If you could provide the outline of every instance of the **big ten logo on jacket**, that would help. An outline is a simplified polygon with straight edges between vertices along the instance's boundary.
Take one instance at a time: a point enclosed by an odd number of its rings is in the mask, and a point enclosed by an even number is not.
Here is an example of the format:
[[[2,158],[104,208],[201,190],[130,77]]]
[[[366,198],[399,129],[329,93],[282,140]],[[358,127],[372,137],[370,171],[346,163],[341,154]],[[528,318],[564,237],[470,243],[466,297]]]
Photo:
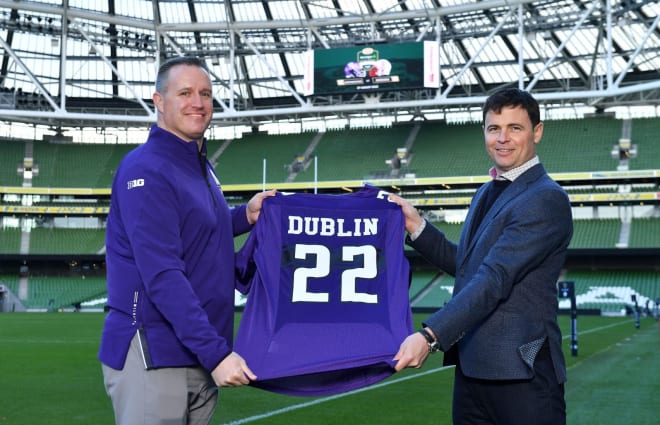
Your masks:
[[[260,217],[245,244],[237,255],[238,286],[248,297],[234,348],[247,362],[259,379],[251,384],[259,388],[286,394],[311,396],[333,394],[363,387],[382,380],[393,374],[394,357],[403,339],[412,332],[412,318],[409,301],[410,267],[404,253],[404,219],[400,207],[387,199],[387,193],[373,186],[364,186],[361,190],[349,194],[335,195],[295,193],[287,194],[280,193],[264,201]]]

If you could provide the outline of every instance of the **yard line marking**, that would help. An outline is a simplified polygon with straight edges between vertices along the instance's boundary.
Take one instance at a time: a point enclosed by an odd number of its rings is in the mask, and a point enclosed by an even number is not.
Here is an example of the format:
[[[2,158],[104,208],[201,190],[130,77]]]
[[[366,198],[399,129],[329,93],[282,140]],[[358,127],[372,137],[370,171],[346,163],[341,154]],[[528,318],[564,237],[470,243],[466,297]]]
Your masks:
[[[587,334],[591,333],[596,332],[610,328],[633,322],[632,318],[631,320],[622,321],[617,323],[611,324],[604,326],[599,327],[580,332],[578,328],[578,336],[581,334]],[[562,339],[567,339],[571,337],[570,332],[568,335],[564,335]]]
[[[262,419],[264,419],[281,414],[323,403],[348,396],[402,382],[455,367],[453,366],[445,366],[443,367],[437,368],[413,374],[403,377],[389,380],[363,388],[331,396],[321,398],[307,402],[289,406],[262,414],[244,418],[223,424],[224,425],[238,425],[247,423]]]

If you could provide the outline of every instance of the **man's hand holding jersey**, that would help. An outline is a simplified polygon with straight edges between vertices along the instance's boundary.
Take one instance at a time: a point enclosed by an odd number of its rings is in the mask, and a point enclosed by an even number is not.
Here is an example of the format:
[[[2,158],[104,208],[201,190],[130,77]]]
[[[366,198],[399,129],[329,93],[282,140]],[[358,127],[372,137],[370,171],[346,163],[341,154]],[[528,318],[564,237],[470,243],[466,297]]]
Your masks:
[[[216,385],[219,387],[235,387],[249,384],[249,382],[257,379],[257,377],[250,369],[243,358],[237,352],[232,352],[219,363],[211,373]]]
[[[397,353],[394,358],[397,362],[394,369],[398,372],[408,367],[415,368],[421,368],[427,358],[432,352],[437,350],[437,348],[431,349],[432,345],[428,338],[431,338],[434,342],[436,339],[434,332],[429,328],[424,328],[422,331],[416,332],[408,336],[402,343]],[[429,337],[425,337],[421,332],[426,332]]]
[[[254,195],[247,204],[246,211],[247,219],[250,224],[255,224],[261,211],[263,200],[268,197],[274,196],[277,190],[276,189],[272,189],[267,191],[261,192]]]
[[[418,231],[419,229],[425,222],[415,207],[408,201],[397,195],[393,194],[389,194],[388,199],[401,207],[405,219],[405,223],[406,231],[411,235]]]

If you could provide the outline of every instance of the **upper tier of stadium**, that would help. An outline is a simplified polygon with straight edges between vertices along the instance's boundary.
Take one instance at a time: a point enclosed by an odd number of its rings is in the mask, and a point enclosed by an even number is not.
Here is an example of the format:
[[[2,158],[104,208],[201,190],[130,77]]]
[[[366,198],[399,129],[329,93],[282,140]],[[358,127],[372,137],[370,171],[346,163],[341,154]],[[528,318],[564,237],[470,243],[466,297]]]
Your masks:
[[[483,137],[479,123],[449,124],[443,122],[415,122],[384,128],[350,129],[285,135],[247,134],[236,140],[209,140],[209,157],[213,162],[225,190],[231,191],[232,185],[295,182],[359,180],[367,181],[414,176],[418,178],[432,177],[485,176],[490,165],[484,150]],[[635,148],[636,156],[628,160],[628,170],[659,170],[660,144],[657,140],[657,130],[660,126],[660,118],[615,119],[609,115],[566,120],[546,121],[544,135],[537,152],[549,173],[606,172],[617,170],[621,159],[612,155],[613,148],[623,139],[628,139]],[[25,170],[30,172],[30,186],[45,188],[76,188],[109,189],[114,172],[121,158],[136,145],[116,144],[98,145],[54,143],[42,141],[4,140],[0,143],[0,187],[25,187]],[[402,148],[399,167],[390,165],[397,156],[397,150]]]

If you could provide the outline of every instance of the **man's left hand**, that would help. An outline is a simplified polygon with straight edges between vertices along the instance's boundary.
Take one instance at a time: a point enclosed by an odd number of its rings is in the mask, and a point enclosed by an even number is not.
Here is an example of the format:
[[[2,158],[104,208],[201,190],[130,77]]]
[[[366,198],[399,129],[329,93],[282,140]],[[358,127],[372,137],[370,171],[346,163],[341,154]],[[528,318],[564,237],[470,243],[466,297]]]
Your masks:
[[[246,211],[247,219],[250,224],[254,224],[257,222],[262,206],[263,200],[267,197],[274,196],[277,191],[275,188],[270,190],[266,191],[255,194],[250,200],[247,205]]]

